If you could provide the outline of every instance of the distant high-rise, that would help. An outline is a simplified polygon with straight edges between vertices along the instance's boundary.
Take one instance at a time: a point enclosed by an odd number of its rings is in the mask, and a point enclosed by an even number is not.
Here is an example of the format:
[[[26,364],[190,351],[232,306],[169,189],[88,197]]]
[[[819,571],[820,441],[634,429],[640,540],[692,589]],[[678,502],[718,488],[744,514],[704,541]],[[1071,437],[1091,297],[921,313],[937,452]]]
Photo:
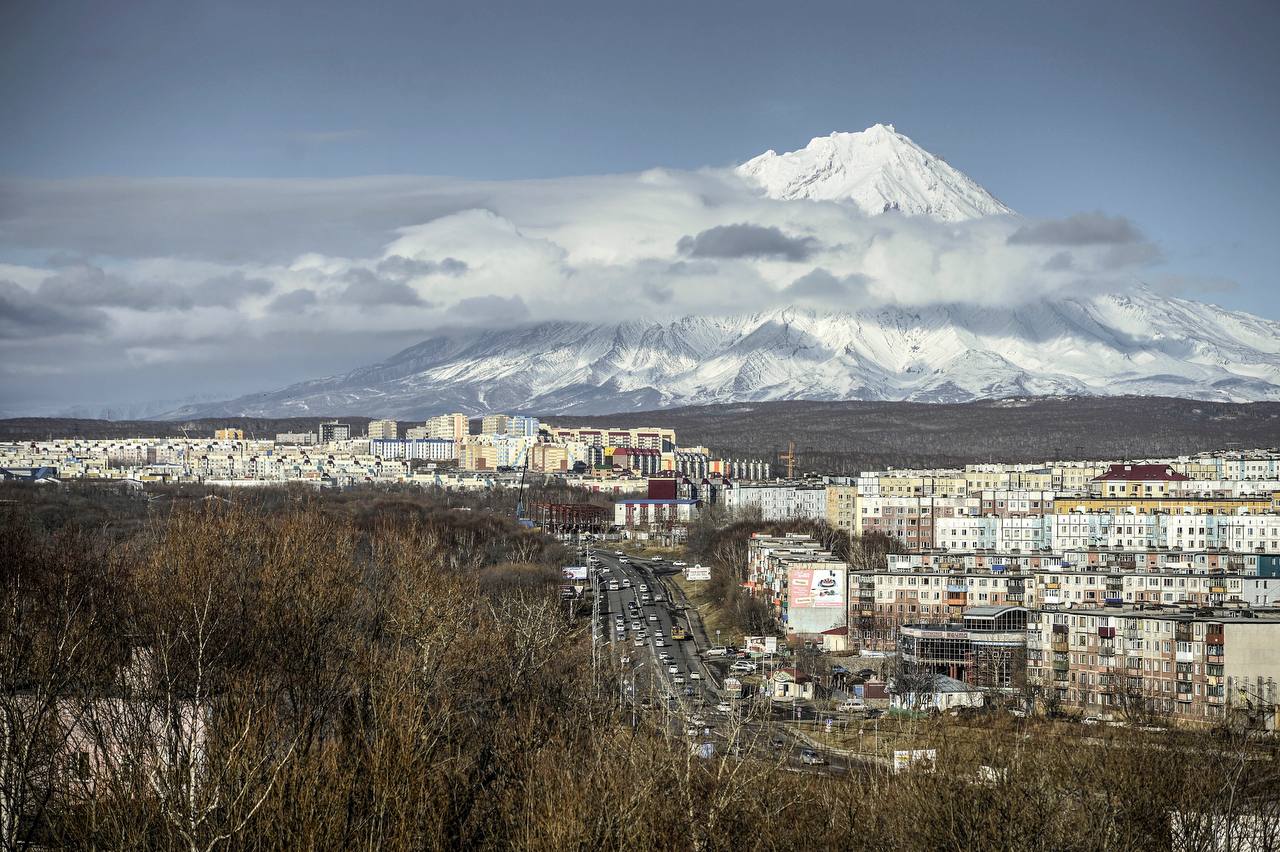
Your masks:
[[[340,441],[345,441],[350,440],[351,434],[351,428],[349,424],[342,423],[336,421],[322,422],[319,426],[319,442],[323,444]]]
[[[368,423],[368,435],[369,439],[396,440],[398,437],[398,426],[396,421],[392,419],[387,419],[383,420],[373,420]]]
[[[420,437],[451,440],[457,442],[462,440],[468,433],[468,419],[465,414],[455,413],[437,415],[428,419],[421,428],[423,432]]]
[[[483,417],[481,421],[481,434],[486,435],[503,435],[507,434],[510,421],[510,416],[503,414],[490,414]]]

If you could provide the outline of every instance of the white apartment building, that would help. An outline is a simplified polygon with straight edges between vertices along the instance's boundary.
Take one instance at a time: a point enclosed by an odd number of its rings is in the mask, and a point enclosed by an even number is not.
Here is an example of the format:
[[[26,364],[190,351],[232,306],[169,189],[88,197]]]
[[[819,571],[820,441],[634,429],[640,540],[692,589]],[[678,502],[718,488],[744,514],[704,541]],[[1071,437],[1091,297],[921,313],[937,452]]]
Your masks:
[[[806,485],[795,483],[780,483],[776,484],[735,484],[725,487],[721,493],[721,500],[727,509],[740,512],[755,508],[759,509],[762,520],[773,521],[799,519],[821,520],[827,517],[827,491],[825,485]]]

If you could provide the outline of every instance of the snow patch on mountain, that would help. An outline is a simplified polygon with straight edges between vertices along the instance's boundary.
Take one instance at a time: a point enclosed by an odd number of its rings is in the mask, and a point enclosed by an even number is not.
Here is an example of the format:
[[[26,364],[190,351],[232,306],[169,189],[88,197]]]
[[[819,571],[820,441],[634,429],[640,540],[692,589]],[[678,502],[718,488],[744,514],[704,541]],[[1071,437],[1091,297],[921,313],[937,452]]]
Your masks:
[[[781,154],[770,150],[737,167],[737,174],[762,188],[767,197],[782,200],[810,200],[852,202],[871,216],[893,210],[908,215],[924,215],[946,221],[958,221],[1013,212],[965,174],[924,149],[890,125],[878,124],[855,134],[838,132],[812,139],[803,149]]]
[[[513,330],[483,331],[465,339],[444,334],[405,350],[381,363],[333,377],[213,405],[185,406],[171,417],[357,414],[414,419],[445,411],[515,411],[594,414],[680,405],[799,399],[826,400],[904,400],[938,402],[1047,395],[1158,395],[1222,401],[1280,400],[1280,323],[1139,288],[1132,293],[1045,301],[1000,310],[956,305],[832,312],[793,307],[733,316],[684,318],[668,323],[631,321],[617,324],[550,322]]]

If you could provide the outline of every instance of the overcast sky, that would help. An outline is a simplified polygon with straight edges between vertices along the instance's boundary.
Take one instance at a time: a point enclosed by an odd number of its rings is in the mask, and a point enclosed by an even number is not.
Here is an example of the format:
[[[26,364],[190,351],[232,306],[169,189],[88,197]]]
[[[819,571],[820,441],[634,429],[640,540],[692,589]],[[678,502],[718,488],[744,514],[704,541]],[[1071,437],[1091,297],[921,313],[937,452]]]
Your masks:
[[[1141,281],[1178,294],[1280,319],[1277,140],[1280,136],[1280,7],[1273,3],[884,4],[836,3],[377,3],[121,3],[6,3],[0,15],[0,412],[61,410],[77,404],[227,396],[351,368],[383,357],[439,326],[546,317],[613,285],[661,311],[716,309],[778,293],[849,301],[889,299],[875,284],[893,279],[893,300],[1029,298],[1080,285],[1079,277],[1042,273],[1048,261],[1066,257],[1100,289]],[[822,210],[778,212],[724,183],[717,171],[768,149],[791,150],[834,130],[857,130],[886,121],[971,176],[1028,220],[941,229],[925,223],[872,223]],[[984,277],[913,278],[916,259],[943,255]],[[849,254],[886,229],[899,259]],[[1069,236],[1101,230],[1112,243],[1106,254]],[[777,247],[768,255],[724,257],[743,241]],[[723,231],[744,222],[761,231]]]

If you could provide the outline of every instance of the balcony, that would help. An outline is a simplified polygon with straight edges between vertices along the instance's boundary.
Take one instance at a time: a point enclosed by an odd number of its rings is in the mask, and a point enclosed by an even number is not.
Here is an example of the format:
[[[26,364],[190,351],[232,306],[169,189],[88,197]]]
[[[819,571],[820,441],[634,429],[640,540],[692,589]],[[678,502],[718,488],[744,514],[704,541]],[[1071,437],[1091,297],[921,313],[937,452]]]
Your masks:
[[[1190,651],[1176,651],[1176,663],[1191,663],[1194,659],[1194,654]]]
[[[1055,672],[1065,672],[1069,670],[1069,664],[1067,661],[1053,660],[1052,667]]]

